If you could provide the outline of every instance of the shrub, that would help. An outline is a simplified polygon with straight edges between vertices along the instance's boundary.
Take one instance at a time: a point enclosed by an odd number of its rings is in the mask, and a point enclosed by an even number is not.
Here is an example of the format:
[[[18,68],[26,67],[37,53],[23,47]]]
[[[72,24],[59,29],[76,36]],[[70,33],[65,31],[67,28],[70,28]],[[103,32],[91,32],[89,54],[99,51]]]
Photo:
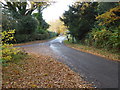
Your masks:
[[[57,33],[49,31],[48,34],[49,32],[49,38],[51,38],[57,36]]]
[[[36,34],[38,33],[30,34],[25,34],[15,35],[16,42],[14,43],[21,43],[31,41],[40,40],[44,40],[49,38],[49,34],[47,32],[43,34]]]
[[[119,50],[120,48],[120,34],[119,30],[120,30],[118,27],[115,31],[114,29],[114,33],[112,33],[110,37],[108,42],[109,44],[109,46],[110,44],[112,48]]]
[[[115,32],[115,29],[114,32],[107,30],[106,28],[100,29],[93,28],[92,33],[91,31],[88,35],[88,37],[89,38],[85,39],[85,43],[88,45],[90,45],[94,46],[98,48],[105,48],[111,50],[109,49],[113,49],[117,51],[120,49],[120,33],[119,33],[117,28]]]
[[[11,44],[7,43],[13,40],[14,40],[14,36],[15,30],[8,30],[10,31],[5,31],[1,33],[2,37],[2,45],[0,45],[1,50],[2,54],[2,60],[9,61],[13,60],[13,55],[17,55],[19,51],[19,50],[13,47],[13,44]]]
[[[15,35],[16,43],[20,43],[24,42],[29,41],[29,37],[30,35],[25,34],[21,34],[19,35]]]

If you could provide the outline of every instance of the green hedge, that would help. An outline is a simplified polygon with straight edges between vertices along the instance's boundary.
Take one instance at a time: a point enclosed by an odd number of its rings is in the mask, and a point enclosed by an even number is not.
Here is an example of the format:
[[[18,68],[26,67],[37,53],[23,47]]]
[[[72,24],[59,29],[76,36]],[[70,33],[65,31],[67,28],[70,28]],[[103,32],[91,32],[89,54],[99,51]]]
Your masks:
[[[18,35],[15,35],[16,42],[14,43],[19,43],[31,41],[40,40],[44,40],[49,38],[49,34],[22,34]]]
[[[15,39],[16,41],[12,43],[22,43],[30,41],[41,40],[49,39],[54,37],[57,36],[57,33],[48,31],[46,31],[42,34],[38,33],[28,34],[15,34]]]

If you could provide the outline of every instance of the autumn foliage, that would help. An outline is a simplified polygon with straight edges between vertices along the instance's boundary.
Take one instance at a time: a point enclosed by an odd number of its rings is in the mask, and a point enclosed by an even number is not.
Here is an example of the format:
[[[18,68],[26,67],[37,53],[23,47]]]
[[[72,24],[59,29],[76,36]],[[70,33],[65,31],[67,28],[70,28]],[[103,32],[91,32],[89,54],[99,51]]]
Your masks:
[[[14,48],[12,43],[11,45],[9,42],[13,40],[14,40],[14,36],[15,30],[10,30],[8,31],[4,31],[1,33],[2,37],[2,45],[0,46],[1,48],[2,56],[2,60],[4,60],[8,61],[12,60],[14,55],[15,55],[20,51],[16,49],[18,48]]]
[[[120,10],[120,6],[115,6],[117,7],[113,8],[106,12],[101,15],[97,16],[96,19],[102,20],[99,25],[103,25],[111,23],[115,23],[116,21],[120,20],[120,14],[119,16]]]

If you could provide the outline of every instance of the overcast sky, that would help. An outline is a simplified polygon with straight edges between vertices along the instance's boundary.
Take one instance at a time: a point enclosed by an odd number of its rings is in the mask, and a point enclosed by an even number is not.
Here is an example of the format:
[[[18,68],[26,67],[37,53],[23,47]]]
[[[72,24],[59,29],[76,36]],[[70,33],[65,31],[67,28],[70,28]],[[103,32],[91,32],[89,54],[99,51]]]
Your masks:
[[[68,6],[72,4],[72,3],[76,1],[74,0],[53,0],[57,2],[43,10],[43,17],[47,22],[52,21],[58,19],[59,19],[60,15],[61,17],[62,15],[65,11],[66,10],[70,9],[69,8]]]

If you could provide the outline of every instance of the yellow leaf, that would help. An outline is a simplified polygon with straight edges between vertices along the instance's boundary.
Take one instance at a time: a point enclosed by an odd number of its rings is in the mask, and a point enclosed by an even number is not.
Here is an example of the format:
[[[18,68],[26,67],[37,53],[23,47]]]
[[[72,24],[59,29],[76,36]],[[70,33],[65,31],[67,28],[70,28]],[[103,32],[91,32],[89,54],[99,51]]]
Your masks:
[[[38,86],[34,84],[30,86],[32,87],[33,88],[37,87]]]
[[[45,72],[44,76],[48,76],[47,72],[46,74]]]

